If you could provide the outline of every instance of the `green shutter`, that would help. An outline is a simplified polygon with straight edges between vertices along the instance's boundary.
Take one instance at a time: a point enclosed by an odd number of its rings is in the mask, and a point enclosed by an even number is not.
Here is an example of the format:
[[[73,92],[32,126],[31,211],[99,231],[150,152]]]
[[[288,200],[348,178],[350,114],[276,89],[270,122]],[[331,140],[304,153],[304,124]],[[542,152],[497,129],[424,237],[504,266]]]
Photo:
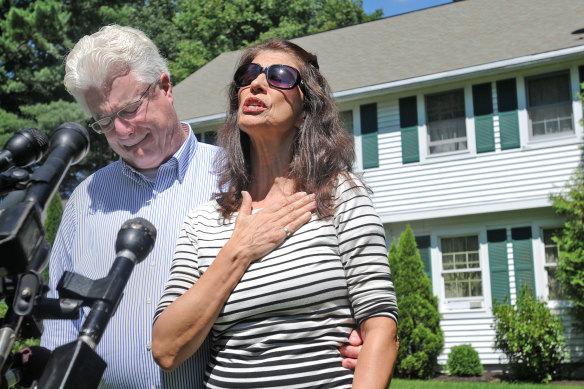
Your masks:
[[[418,129],[417,124],[416,126],[405,128],[401,128],[401,136],[402,156],[402,160],[403,164],[415,162],[419,162],[419,152],[418,133]]]
[[[375,168],[379,167],[378,146],[378,138],[377,133],[373,133],[369,134],[362,134],[362,146],[363,164],[363,168]]]
[[[496,83],[499,118],[499,122],[501,145],[501,149],[504,150],[520,147],[517,94],[516,80],[512,77],[511,79],[501,80]]]
[[[475,116],[475,125],[476,143],[477,153],[490,152],[495,150],[493,118],[492,113],[487,115]]]
[[[379,167],[378,138],[378,130],[377,107],[377,103],[370,103],[372,104],[361,105],[360,108],[361,133],[363,168],[375,168]]]
[[[417,96],[409,96],[411,97],[401,98],[399,100],[400,129],[401,135],[402,157],[402,163],[405,163],[419,162],[418,124],[417,109]]]
[[[491,286],[491,296],[494,303],[495,299],[499,303],[508,302],[510,294],[509,281],[508,259],[507,256],[507,244],[506,229],[497,229],[495,230],[488,230],[487,233],[489,263]]]
[[[416,243],[424,267],[424,271],[430,280],[432,280],[431,258],[430,245],[430,236],[420,236],[415,238]]]
[[[518,113],[515,109],[515,111],[501,112],[499,114],[499,122],[501,141],[501,149],[503,150],[515,148],[519,148],[520,146],[519,126],[518,119]]]
[[[515,276],[517,291],[518,292],[523,284],[528,285],[532,290],[535,296],[534,266],[533,261],[531,227],[512,228],[513,253],[515,272]]]

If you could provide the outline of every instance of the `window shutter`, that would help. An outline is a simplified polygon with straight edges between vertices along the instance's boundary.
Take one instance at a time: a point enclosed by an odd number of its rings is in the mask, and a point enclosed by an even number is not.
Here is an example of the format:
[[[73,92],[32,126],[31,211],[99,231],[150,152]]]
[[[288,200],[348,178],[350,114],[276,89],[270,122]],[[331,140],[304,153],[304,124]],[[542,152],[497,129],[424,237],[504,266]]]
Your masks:
[[[495,151],[495,147],[493,119],[493,109],[491,85],[490,83],[473,85],[472,89],[473,93],[473,103],[475,119],[476,149],[478,154],[479,153]]]
[[[520,143],[519,130],[516,82],[514,78],[513,79],[501,80],[496,83],[498,105],[499,117],[499,124],[501,140],[501,149],[504,150],[520,147]]]
[[[534,267],[533,262],[532,242],[531,227],[512,228],[513,253],[517,291],[518,291],[524,283],[531,288],[534,295],[535,295]]]
[[[430,280],[432,280],[431,258],[430,245],[430,236],[420,236],[415,238],[416,243],[424,267],[424,271]]]
[[[499,303],[510,302],[509,274],[507,252],[507,244],[506,229],[487,230],[488,251],[491,285],[491,296],[494,303],[495,299]]]
[[[374,168],[379,167],[378,142],[377,103],[373,103],[360,106],[361,127],[363,168]]]
[[[401,134],[402,160],[403,164],[415,162],[419,162],[418,122],[417,111],[417,100],[415,95],[410,97],[399,99],[400,130]]]

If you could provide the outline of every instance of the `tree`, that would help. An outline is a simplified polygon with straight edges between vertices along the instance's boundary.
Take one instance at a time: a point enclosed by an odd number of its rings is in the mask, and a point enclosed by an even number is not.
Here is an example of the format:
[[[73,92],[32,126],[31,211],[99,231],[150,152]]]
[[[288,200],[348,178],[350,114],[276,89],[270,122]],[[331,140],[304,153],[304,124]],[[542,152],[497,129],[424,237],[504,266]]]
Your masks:
[[[174,83],[177,83],[223,52],[231,51],[246,47],[276,36],[288,39],[373,20],[381,17],[383,11],[379,10],[369,15],[364,13],[361,0],[291,0],[285,3],[269,0],[179,0],[180,13],[175,17],[176,24],[186,33],[186,37],[179,42],[180,56],[169,64]]]
[[[570,300],[572,304],[572,310],[579,323],[583,323],[584,319],[584,171],[582,163],[576,170],[571,179],[566,185],[563,192],[551,196],[554,211],[566,219],[564,227],[560,233],[554,238],[559,248],[559,257],[557,275],[563,292]],[[579,96],[584,104],[584,95],[580,92]],[[584,90],[583,82],[580,89]],[[580,123],[584,125],[584,120]]]
[[[21,128],[35,126],[49,134],[62,122],[76,122],[84,125],[89,118],[79,109],[63,86],[64,59],[71,48],[82,36],[93,33],[102,26],[115,23],[140,28],[151,38],[168,61],[173,83],[177,83],[221,53],[241,48],[274,36],[292,38],[375,19],[382,16],[381,9],[370,15],[364,14],[361,0],[292,0],[288,2],[276,2],[272,0],[167,0],[151,1],[113,0],[0,0],[0,108],[0,130],[0,146]],[[87,156],[69,170],[60,187],[60,192],[66,197],[79,181],[116,158],[109,148],[104,137],[90,132],[91,147]]]
[[[60,124],[66,122],[76,122],[84,125],[88,118],[66,91],[63,84],[64,68],[64,58],[76,41],[84,35],[93,33],[103,25],[115,23],[130,25],[139,23],[144,30],[155,34],[155,42],[163,36],[156,28],[165,29],[170,34],[174,34],[171,21],[176,9],[173,1],[149,2],[156,5],[149,6],[147,2],[92,0],[79,1],[69,0],[0,0],[0,10],[4,11],[0,17],[0,110],[0,141],[1,146],[17,131],[26,127],[35,126],[49,134]],[[62,194],[68,195],[81,179],[116,158],[103,137],[89,131],[91,146],[89,153],[80,163],[70,168],[60,188]],[[167,36],[163,43],[169,52],[178,52]],[[170,14],[163,8],[173,6]],[[149,14],[146,9],[157,10]]]
[[[55,193],[48,205],[47,210],[47,215],[44,224],[45,232],[47,241],[53,246],[54,240],[62,217],[63,211],[62,199],[58,193]]]
[[[399,319],[398,332],[400,343],[395,371],[398,377],[426,379],[432,377],[438,366],[437,359],[443,348],[443,332],[440,326],[441,316],[439,312],[437,299],[432,292],[431,281],[425,273],[412,230],[408,224],[405,231],[400,235],[398,245],[393,240],[389,252],[389,261],[394,283],[399,310]]]
[[[584,170],[579,166],[563,192],[552,196],[554,211],[566,219],[564,227],[555,238],[559,248],[559,257],[557,275],[564,293],[571,301],[574,313],[580,323],[584,320],[584,200]]]

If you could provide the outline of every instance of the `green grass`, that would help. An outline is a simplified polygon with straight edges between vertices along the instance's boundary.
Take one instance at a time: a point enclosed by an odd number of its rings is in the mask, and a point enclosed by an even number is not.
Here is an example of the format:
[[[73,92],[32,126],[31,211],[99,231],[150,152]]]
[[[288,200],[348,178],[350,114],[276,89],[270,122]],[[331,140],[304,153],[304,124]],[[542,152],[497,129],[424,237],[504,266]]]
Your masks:
[[[481,383],[459,382],[451,382],[429,381],[413,380],[397,379],[393,378],[390,387],[392,389],[432,389],[436,388],[441,389],[545,389],[554,389],[560,387],[560,386],[552,384],[537,384],[523,383],[519,384],[505,383]],[[584,389],[584,385],[564,385],[562,386],[570,389]]]

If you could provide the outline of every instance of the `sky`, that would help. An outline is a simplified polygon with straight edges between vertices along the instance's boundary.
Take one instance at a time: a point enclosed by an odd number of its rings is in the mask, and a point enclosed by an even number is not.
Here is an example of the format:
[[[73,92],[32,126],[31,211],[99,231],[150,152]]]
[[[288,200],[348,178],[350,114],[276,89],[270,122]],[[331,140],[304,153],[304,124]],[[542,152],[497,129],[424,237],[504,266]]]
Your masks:
[[[449,0],[363,0],[363,7],[366,13],[374,12],[377,9],[382,8],[384,12],[383,16],[386,17],[435,6],[452,2]]]

